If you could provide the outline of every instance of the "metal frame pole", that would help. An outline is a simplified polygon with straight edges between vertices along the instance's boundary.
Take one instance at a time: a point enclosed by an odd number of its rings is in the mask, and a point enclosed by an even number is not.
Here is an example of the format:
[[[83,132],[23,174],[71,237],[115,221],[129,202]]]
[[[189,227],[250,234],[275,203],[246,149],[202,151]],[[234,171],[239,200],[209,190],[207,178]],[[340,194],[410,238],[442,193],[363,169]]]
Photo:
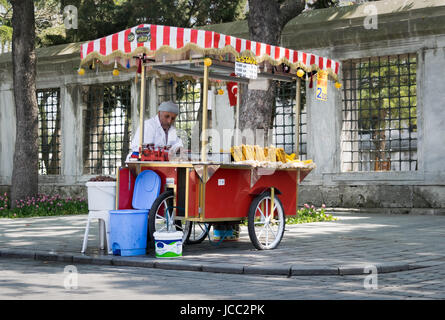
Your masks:
[[[139,126],[140,130],[139,143],[139,159],[141,159],[142,155],[143,138],[144,134],[144,111],[145,103],[146,85],[145,70],[145,66],[143,65],[144,61],[141,61],[142,66],[141,77],[141,85],[140,106],[140,121]]]
[[[203,89],[202,87],[203,93],[202,121],[201,144],[201,160],[202,162],[206,162],[206,158],[207,154],[206,150],[207,140],[207,121],[208,105],[207,107],[208,101],[208,85],[209,67],[204,62],[204,74]]]
[[[239,135],[240,137],[239,130],[239,124],[240,106],[241,94],[240,89],[241,86],[239,82],[237,84],[237,98],[236,113],[235,138],[235,145],[239,146]]]
[[[296,95],[295,126],[295,149],[296,159],[300,160],[300,134],[299,136],[300,130],[300,120],[301,100],[301,78],[299,77],[297,78],[296,89]]]

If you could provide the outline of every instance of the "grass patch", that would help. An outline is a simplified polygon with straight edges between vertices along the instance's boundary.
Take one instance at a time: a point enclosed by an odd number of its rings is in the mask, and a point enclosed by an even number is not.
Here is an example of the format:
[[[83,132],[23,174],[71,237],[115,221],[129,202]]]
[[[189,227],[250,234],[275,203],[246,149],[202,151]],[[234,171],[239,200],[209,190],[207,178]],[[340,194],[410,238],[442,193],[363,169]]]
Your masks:
[[[326,212],[326,206],[323,204],[321,208],[317,209],[314,205],[310,206],[306,203],[303,208],[297,211],[297,216],[291,216],[286,218],[286,224],[298,224],[318,222],[336,221],[339,219]],[[247,219],[242,221],[241,226],[248,226],[248,222]]]
[[[297,211],[297,215],[294,217],[288,217],[286,220],[286,224],[295,224],[310,223],[317,222],[334,221],[339,220],[330,214],[326,213],[326,206],[322,204],[322,207],[318,209],[314,206],[310,206],[306,203],[303,208]]]
[[[10,199],[6,192],[2,195],[0,195],[0,218],[23,218],[43,216],[60,216],[71,215],[88,214],[88,201],[84,198],[63,198],[57,194],[53,196],[42,194],[35,197],[28,198],[21,200],[16,200],[16,208],[11,207]]]

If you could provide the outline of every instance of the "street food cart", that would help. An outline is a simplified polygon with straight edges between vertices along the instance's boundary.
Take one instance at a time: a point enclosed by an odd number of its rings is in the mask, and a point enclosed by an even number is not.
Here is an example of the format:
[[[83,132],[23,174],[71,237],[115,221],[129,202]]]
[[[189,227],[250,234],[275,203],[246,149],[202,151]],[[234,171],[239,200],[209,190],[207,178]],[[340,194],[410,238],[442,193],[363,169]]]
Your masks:
[[[198,243],[206,237],[210,226],[235,225],[247,220],[249,236],[256,249],[272,249],[278,246],[283,236],[286,216],[295,216],[297,211],[299,185],[315,166],[312,161],[299,161],[299,127],[301,78],[305,76],[312,81],[312,75],[323,72],[331,80],[338,81],[339,62],[312,54],[234,37],[211,31],[144,24],[82,45],[79,75],[84,74],[87,67],[101,67],[113,70],[113,75],[118,76],[121,71],[135,72],[140,85],[140,145],[138,158],[126,162],[126,166],[138,174],[145,170],[154,170],[161,178],[162,184],[161,193],[154,203],[149,214],[149,236],[151,240],[155,231],[182,231],[185,243]],[[147,147],[142,144],[146,88],[146,79],[148,75],[183,78],[189,77],[202,80],[202,109],[207,110],[209,86],[213,83],[249,83],[263,79],[270,79],[282,81],[296,81],[295,136],[295,153],[292,157],[286,154],[275,157],[276,147],[233,146],[230,159],[210,157],[208,153],[207,112],[202,112],[202,128],[199,157],[183,159],[170,157],[168,161],[159,161],[163,158],[146,156]],[[236,129],[239,129],[239,118],[240,94],[238,90],[236,109]]]

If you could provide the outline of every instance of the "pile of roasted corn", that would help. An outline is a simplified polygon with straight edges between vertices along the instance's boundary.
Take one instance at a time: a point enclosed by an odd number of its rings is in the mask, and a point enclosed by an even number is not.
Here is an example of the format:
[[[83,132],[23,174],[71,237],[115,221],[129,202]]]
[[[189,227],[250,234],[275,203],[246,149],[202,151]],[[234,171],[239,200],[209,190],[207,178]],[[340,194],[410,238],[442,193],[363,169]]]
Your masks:
[[[254,166],[267,167],[297,168],[306,168],[304,167],[314,168],[315,166],[312,160],[308,160],[302,161],[296,158],[296,153],[286,154],[283,148],[277,148],[273,146],[263,148],[257,145],[256,146],[246,145],[242,145],[240,146],[235,146],[231,148],[231,153],[235,163],[249,164]]]

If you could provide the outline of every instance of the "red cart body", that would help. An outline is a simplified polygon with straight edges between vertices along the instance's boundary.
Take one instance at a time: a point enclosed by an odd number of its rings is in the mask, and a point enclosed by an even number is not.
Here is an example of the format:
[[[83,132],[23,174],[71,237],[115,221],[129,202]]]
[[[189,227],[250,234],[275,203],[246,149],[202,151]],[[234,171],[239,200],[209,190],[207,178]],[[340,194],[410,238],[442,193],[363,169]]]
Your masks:
[[[274,188],[275,194],[282,202],[286,216],[292,216],[296,215],[298,199],[298,185],[312,169],[259,169],[244,165],[180,164],[152,162],[138,162],[130,164],[139,173],[144,170],[152,170],[160,176],[162,184],[161,193],[173,188],[175,194],[176,206],[178,210],[178,215],[192,221],[210,222],[227,221],[239,221],[247,218],[249,208],[254,198],[265,191]],[[207,171],[207,175],[202,173]]]

